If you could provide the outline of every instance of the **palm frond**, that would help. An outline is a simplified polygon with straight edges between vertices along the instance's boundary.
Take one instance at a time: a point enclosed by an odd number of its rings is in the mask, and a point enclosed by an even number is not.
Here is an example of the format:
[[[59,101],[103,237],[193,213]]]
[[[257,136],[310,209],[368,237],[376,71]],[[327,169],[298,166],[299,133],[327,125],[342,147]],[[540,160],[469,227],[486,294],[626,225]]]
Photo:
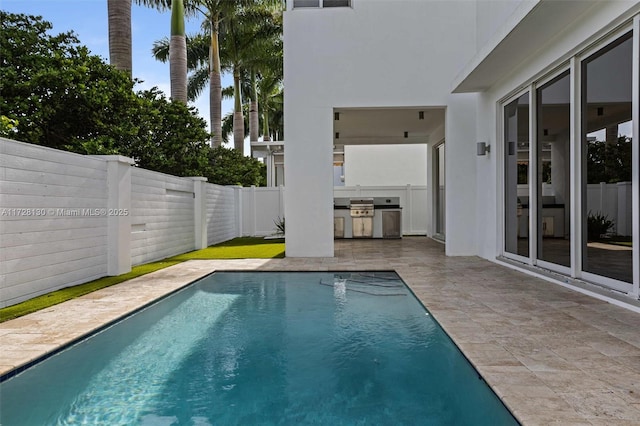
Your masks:
[[[192,101],[198,98],[206,86],[209,81],[209,71],[207,67],[201,67],[197,69],[189,76],[187,88],[187,93],[188,99]]]
[[[168,62],[169,56],[169,47],[170,41],[168,37],[163,37],[162,39],[154,41],[152,47],[152,54],[156,60],[158,60],[164,63]]]

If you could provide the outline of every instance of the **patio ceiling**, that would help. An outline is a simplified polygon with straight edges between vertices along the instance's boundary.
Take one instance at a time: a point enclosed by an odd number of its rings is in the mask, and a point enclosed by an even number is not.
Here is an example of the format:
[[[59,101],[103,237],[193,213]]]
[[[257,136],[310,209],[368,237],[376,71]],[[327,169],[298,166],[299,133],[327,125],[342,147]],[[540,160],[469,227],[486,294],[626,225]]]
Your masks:
[[[444,126],[445,114],[444,108],[410,107],[408,108],[335,108],[333,112],[338,114],[338,118],[334,116],[334,145],[355,145],[427,143],[435,132],[441,134]]]

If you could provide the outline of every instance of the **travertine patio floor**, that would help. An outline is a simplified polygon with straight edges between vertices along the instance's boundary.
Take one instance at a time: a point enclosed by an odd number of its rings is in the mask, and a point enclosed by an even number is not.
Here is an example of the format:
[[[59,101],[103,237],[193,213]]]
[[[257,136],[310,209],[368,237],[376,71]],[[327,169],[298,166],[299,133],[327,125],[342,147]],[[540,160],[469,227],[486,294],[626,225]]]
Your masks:
[[[27,316],[0,324],[0,372],[4,374],[37,358],[125,314],[214,270],[396,270],[523,425],[640,425],[640,314],[475,257],[445,257],[443,245],[422,237],[410,237],[399,240],[336,240],[334,258],[293,258],[266,260],[189,261],[64,303]]]

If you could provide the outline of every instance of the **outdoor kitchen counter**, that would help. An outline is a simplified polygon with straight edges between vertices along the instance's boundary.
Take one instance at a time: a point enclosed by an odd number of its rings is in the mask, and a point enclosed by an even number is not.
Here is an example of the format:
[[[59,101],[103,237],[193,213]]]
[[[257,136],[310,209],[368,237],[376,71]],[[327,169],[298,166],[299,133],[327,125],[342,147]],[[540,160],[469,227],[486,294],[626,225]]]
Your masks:
[[[373,212],[369,228],[371,230],[368,236],[360,236],[355,238],[402,238],[402,208],[400,205],[399,197],[375,197],[366,199],[369,203],[373,202]],[[352,212],[352,201],[360,201],[360,198],[334,198],[334,238],[354,238],[354,234],[353,230],[354,218]],[[361,219],[354,219],[360,221]]]

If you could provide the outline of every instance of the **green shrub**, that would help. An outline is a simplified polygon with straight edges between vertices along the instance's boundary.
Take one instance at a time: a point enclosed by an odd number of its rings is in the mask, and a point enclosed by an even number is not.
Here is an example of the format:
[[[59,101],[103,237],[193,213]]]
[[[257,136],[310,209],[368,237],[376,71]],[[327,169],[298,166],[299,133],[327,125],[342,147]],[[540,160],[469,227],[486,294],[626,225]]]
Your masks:
[[[599,213],[593,213],[589,211],[587,219],[587,228],[588,240],[591,241],[598,240],[607,234],[614,227],[614,222],[607,217],[609,216]]]

